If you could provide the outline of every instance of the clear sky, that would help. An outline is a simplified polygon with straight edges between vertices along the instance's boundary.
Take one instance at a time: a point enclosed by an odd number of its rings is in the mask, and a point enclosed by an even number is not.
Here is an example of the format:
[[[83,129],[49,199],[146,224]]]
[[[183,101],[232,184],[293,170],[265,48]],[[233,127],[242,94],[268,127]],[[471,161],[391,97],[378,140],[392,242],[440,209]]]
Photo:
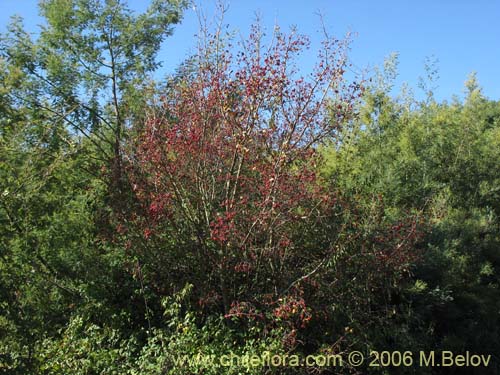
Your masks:
[[[500,0],[300,0],[233,0],[228,2],[229,7],[225,20],[231,27],[240,30],[245,34],[258,11],[264,25],[271,29],[276,22],[284,29],[296,24],[300,32],[311,35],[313,42],[320,39],[318,13],[323,14],[327,28],[337,35],[342,37],[348,30],[357,33],[350,56],[353,63],[360,68],[372,68],[376,65],[381,65],[385,56],[398,51],[400,58],[398,83],[408,82],[418,95],[417,83],[419,76],[424,75],[424,59],[433,56],[438,59],[439,79],[436,94],[437,99],[448,99],[454,94],[461,95],[464,82],[470,72],[475,71],[486,95],[492,99],[500,100]],[[195,44],[194,36],[199,26],[194,10],[190,9],[185,13],[183,22],[176,27],[174,36],[167,39],[159,57],[163,62],[164,72],[171,72]],[[11,15],[18,14],[25,18],[27,28],[32,31],[36,30],[36,25],[43,21],[37,17],[37,0],[0,0],[0,29],[4,31]],[[208,16],[213,14],[214,0],[200,1]],[[128,0],[133,9],[144,9],[148,0]],[[306,55],[305,61],[314,59]]]

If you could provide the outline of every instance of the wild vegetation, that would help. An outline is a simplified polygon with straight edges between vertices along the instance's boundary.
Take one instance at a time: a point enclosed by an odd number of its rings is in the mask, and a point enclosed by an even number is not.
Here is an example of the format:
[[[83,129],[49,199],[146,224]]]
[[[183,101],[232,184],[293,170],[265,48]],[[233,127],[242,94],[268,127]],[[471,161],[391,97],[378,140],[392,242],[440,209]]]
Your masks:
[[[47,23],[36,38],[25,31],[21,19],[15,19],[0,39],[0,374],[235,374],[250,373],[497,374],[500,369],[500,219],[500,103],[484,96],[474,74],[466,82],[466,97],[437,103],[430,88],[422,101],[407,93],[394,96],[397,56],[388,59],[383,70],[371,80],[350,76],[347,39],[325,37],[312,72],[301,72],[298,57],[310,45],[307,36],[275,29],[269,42],[257,24],[247,39],[239,43],[221,29],[200,32],[196,53],[163,82],[153,80],[160,44],[181,20],[186,4],[180,1],[152,0],[146,13],[138,15],[119,0],[42,0],[39,8]],[[253,366],[235,361],[226,367],[216,360],[183,360],[204,356],[280,354],[313,355],[346,354],[356,349],[367,355],[372,350],[424,352],[448,350],[492,355],[488,367],[367,367],[328,367]]]

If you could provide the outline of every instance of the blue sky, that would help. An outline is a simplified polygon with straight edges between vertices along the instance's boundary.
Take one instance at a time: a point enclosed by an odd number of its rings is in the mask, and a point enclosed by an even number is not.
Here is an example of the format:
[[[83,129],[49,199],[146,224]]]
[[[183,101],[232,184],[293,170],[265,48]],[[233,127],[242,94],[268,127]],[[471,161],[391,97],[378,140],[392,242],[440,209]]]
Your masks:
[[[225,20],[231,27],[246,33],[257,12],[261,15],[262,23],[271,30],[276,21],[284,29],[296,24],[300,32],[310,35],[314,44],[321,37],[318,13],[323,14],[326,27],[339,37],[350,31],[357,33],[350,56],[353,63],[360,68],[372,68],[383,63],[384,57],[393,52],[398,52],[400,57],[398,84],[408,82],[418,96],[418,77],[424,75],[424,59],[433,56],[438,59],[439,76],[438,87],[435,92],[438,99],[449,99],[453,94],[462,95],[463,83],[470,72],[475,71],[486,95],[492,99],[500,100],[500,0],[333,0],[252,0],[234,0],[227,3],[229,7]],[[168,38],[159,56],[163,62],[163,71],[169,73],[183,60],[195,43],[194,35],[199,27],[195,12],[191,9],[185,13],[183,23],[177,26],[173,37]],[[37,0],[0,0],[0,29],[4,30],[12,14],[18,14],[25,18],[26,27],[33,32],[37,25],[43,21],[37,17]],[[148,0],[128,0],[133,9],[143,9]],[[208,16],[213,15],[214,1],[210,0],[202,2]],[[312,52],[303,59],[304,69],[314,57]]]

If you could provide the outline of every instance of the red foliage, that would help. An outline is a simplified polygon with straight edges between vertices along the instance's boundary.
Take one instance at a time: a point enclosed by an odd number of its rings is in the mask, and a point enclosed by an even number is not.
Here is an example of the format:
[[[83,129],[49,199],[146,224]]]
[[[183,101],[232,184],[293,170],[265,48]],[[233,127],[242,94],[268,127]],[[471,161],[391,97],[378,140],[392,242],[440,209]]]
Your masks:
[[[332,135],[353,113],[353,102],[360,94],[359,84],[346,84],[343,78],[347,62],[345,56],[346,43],[335,40],[327,40],[320,55],[321,59],[311,77],[293,79],[295,72],[293,59],[308,42],[305,37],[293,34],[288,37],[276,31],[274,44],[266,51],[259,51],[260,42],[256,28],[245,50],[234,57],[226,50],[208,58],[205,51],[198,56],[195,74],[175,83],[168,95],[164,95],[161,107],[147,120],[134,157],[145,179],[135,184],[138,196],[149,205],[148,213],[153,223],[163,216],[173,220],[182,220],[203,228],[212,241],[245,249],[251,246],[258,236],[265,239],[288,223],[310,215],[319,203],[326,204],[332,197],[319,186],[315,171],[318,160],[314,147],[327,136]],[[278,246],[283,237],[274,235],[272,241],[273,246]],[[334,100],[339,109],[332,113],[329,104]]]
[[[303,284],[316,291],[322,284],[305,275],[316,272],[337,249],[334,245],[337,238],[332,230],[331,239],[315,243],[315,229],[319,231],[341,205],[335,192],[329,189],[316,172],[321,161],[316,148],[325,139],[334,136],[341,126],[355,116],[354,106],[362,91],[359,83],[345,81],[348,42],[331,39],[325,40],[315,70],[308,76],[298,77],[294,59],[308,44],[307,38],[293,33],[287,36],[277,30],[270,48],[263,50],[259,30],[254,28],[249,40],[235,56],[216,38],[207,40],[187,73],[171,82],[169,92],[163,96],[143,125],[131,156],[130,177],[136,197],[142,208],[135,221],[143,229],[143,239],[162,238],[164,243],[158,247],[162,257],[167,257],[162,273],[174,272],[177,279],[194,283],[200,288],[199,304],[222,303],[226,316],[263,317],[254,304],[266,305],[265,299],[286,301],[270,309],[270,317],[293,322],[295,327],[305,327],[312,317],[304,296],[286,295],[293,285]],[[385,262],[405,262],[397,257],[398,247],[390,253],[382,251],[377,257]],[[343,238],[348,243],[352,237],[348,232]],[[405,230],[393,229],[396,237]],[[222,298],[208,298],[207,295],[216,295]]]

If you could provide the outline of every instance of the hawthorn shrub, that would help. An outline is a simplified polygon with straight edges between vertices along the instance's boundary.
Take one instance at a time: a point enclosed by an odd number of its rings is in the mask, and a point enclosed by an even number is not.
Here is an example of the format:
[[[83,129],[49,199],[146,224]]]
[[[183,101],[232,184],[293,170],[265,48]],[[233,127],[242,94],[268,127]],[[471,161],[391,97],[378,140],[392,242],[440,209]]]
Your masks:
[[[309,45],[308,38],[293,31],[288,35],[276,28],[267,47],[260,28],[254,27],[248,39],[236,48],[218,32],[200,39],[198,53],[187,63],[184,71],[168,83],[166,93],[150,106],[146,123],[137,125],[128,155],[128,175],[136,204],[133,214],[123,217],[116,230],[132,260],[131,268],[144,285],[144,296],[152,317],[161,310],[153,301],[181,290],[187,284],[194,285],[190,306],[198,312],[201,322],[209,316],[223,316],[229,326],[255,332],[258,339],[277,329],[283,331],[283,344],[289,349],[338,351],[347,347],[350,336],[390,317],[392,293],[415,257],[414,245],[418,239],[418,220],[411,216],[397,223],[389,222],[383,214],[382,203],[376,199],[370,208],[360,206],[353,197],[342,195],[332,182],[320,178],[322,159],[317,149],[325,140],[334,141],[341,127],[357,118],[356,106],[362,93],[362,82],[347,80],[349,39],[324,38],[313,72],[300,76],[296,59]]]

